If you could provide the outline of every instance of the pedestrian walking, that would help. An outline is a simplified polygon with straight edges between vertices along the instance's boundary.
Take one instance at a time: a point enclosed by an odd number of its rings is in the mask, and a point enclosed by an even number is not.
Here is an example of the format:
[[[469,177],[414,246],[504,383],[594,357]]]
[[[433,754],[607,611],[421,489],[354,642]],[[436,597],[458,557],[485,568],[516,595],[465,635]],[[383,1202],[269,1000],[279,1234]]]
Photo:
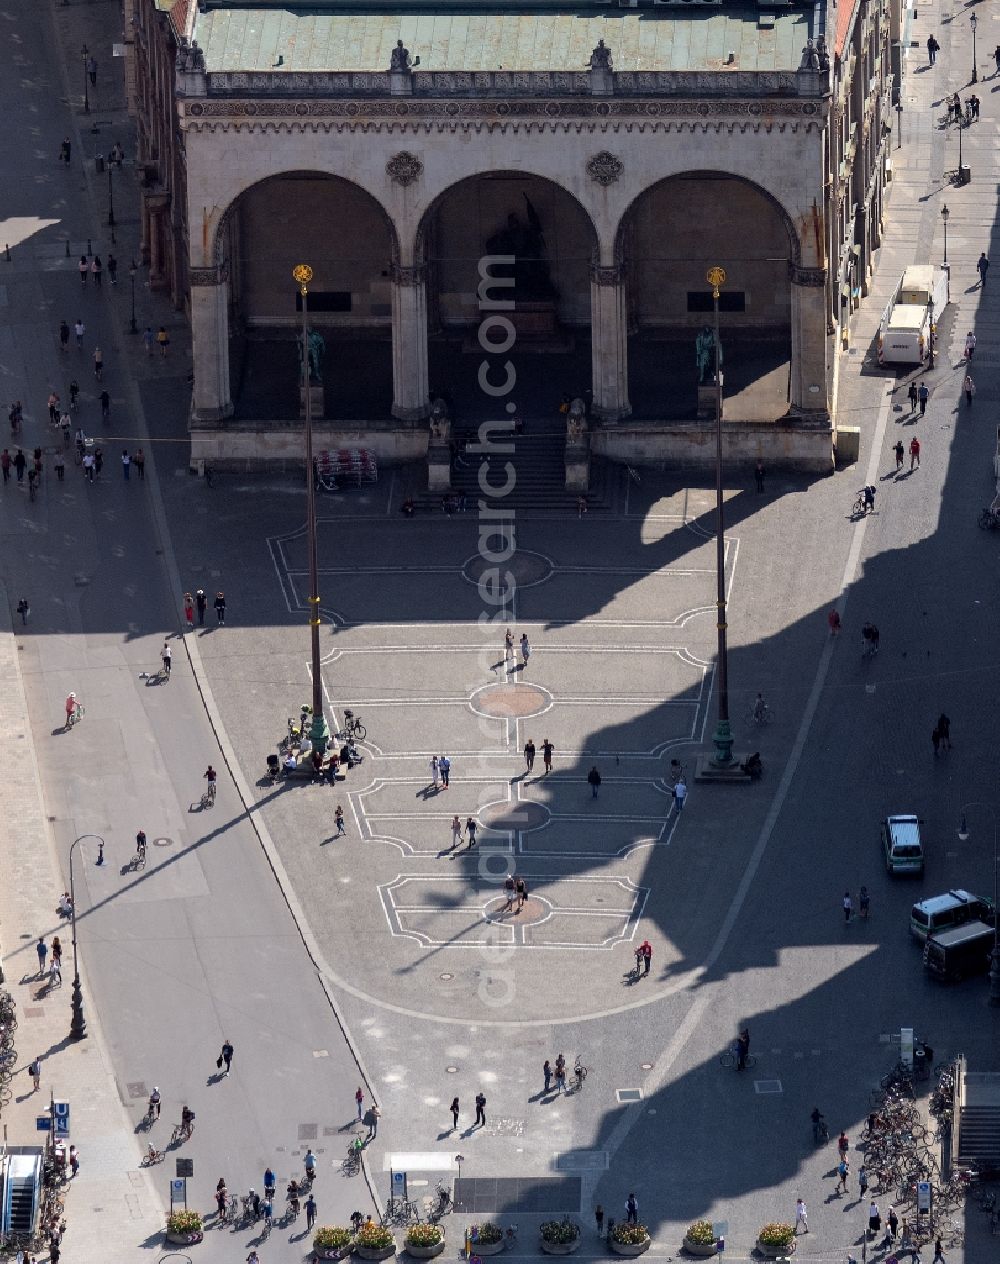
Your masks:
[[[592,797],[597,799],[601,782],[600,774],[595,764],[591,769],[587,777],[587,781],[592,789]]]
[[[358,1122],[363,1122],[363,1104],[364,1096],[362,1088],[360,1086],[356,1089],[355,1098]]]
[[[517,902],[515,912],[518,913],[522,910],[527,897],[527,888],[525,880],[519,875],[515,875],[514,881],[515,893]]]
[[[94,370],[95,377],[98,382],[102,381],[103,369],[103,355],[100,347],[95,347],[93,354]]]
[[[61,968],[62,950],[61,942],[59,936],[54,936],[51,947],[51,955],[54,964]]]
[[[941,47],[933,34],[930,34],[926,42],[930,67],[935,65],[937,53]]]
[[[972,121],[979,121],[980,117],[980,100],[977,95],[973,94],[969,99],[969,104],[971,108],[971,115]]]
[[[341,838],[348,832],[344,827],[344,810],[342,805],[338,803],[333,812],[333,822],[337,829],[337,837]]]
[[[921,416],[925,415],[929,395],[929,391],[925,383],[921,382],[918,391],[918,397],[920,412]]]
[[[59,151],[59,160],[69,166],[71,158],[71,142],[67,136],[61,143]]]
[[[758,493],[764,493],[764,485],[765,473],[762,461],[758,460],[755,467],[755,475],[756,489]]]
[[[838,1176],[837,1188],[839,1192],[847,1193],[847,1182],[850,1170],[850,1166],[847,1158],[842,1158],[838,1164],[837,1170]]]
[[[544,1085],[543,1092],[547,1094],[549,1092],[552,1078],[552,1069],[550,1061],[546,1059],[543,1064],[543,1073]]]
[[[552,757],[554,750],[553,745],[547,737],[543,740],[542,749],[544,771],[546,775],[551,771]]]
[[[430,765],[432,781],[432,787],[436,792],[439,788],[440,776],[439,757],[435,754],[430,761]]]
[[[973,379],[970,374],[966,374],[964,381],[964,390],[967,406],[971,406],[976,389]]]
[[[845,922],[850,922],[853,914],[853,902],[849,891],[845,891],[842,904]]]
[[[147,326],[143,333],[143,342],[147,356],[151,355],[155,344],[155,334],[151,327]]]
[[[866,1166],[862,1164],[859,1169],[858,1174],[859,1196],[859,1201],[863,1201],[867,1195],[868,1181]]]
[[[966,360],[970,362],[973,357],[976,346],[976,337],[972,330],[967,332],[964,345],[964,355]]]
[[[457,848],[461,840],[463,831],[461,822],[459,817],[456,813],[452,818],[451,826],[452,842],[451,846],[453,850]]]
[[[942,1248],[942,1240],[939,1235],[935,1241],[935,1252],[932,1260],[932,1264],[945,1264],[945,1257]],[[998,73],[1000,73],[1000,58],[998,58]]]
[[[113,286],[117,285],[117,260],[113,254],[109,254],[107,259],[106,266],[111,283]]]
[[[508,873],[504,883],[505,894],[506,900],[503,911],[510,911],[513,907],[515,895],[515,886],[514,877]]]
[[[160,350],[161,358],[166,358],[170,340],[165,328],[161,326],[158,331],[156,337],[156,341]]]
[[[985,288],[990,262],[985,252],[982,252],[978,260],[976,265],[980,280],[980,287]]]
[[[524,756],[526,765],[526,769],[529,773],[533,770],[533,766],[535,758],[536,750],[533,739],[529,738],[524,748]]]
[[[940,733],[939,729],[936,725],[932,731],[931,738],[935,758],[939,755],[940,738]]]
[[[214,602],[214,607],[217,617],[218,626],[225,626],[226,610],[226,600],[223,592],[219,591]]]
[[[46,961],[48,953],[48,948],[45,942],[44,937],[40,937],[36,945],[36,950],[39,966],[39,977],[43,976],[45,972]]]
[[[130,480],[131,458],[127,448],[123,448],[121,458],[123,478],[126,482]]]
[[[81,255],[78,265],[78,270],[82,286],[85,288],[90,271],[90,263],[87,255]]]
[[[195,600],[197,611],[199,627],[203,625],[207,606],[207,598],[203,589],[197,588],[195,596]]]
[[[808,1215],[806,1205],[803,1199],[800,1196],[796,1201],[796,1212],[794,1226],[795,1233],[797,1234],[800,1223],[804,1233],[809,1233],[808,1220]]]
[[[476,833],[478,828],[478,824],[474,817],[469,816],[465,827],[468,838],[468,844],[469,850],[473,849],[476,845]]]
[[[59,330],[60,348],[62,352],[67,352],[70,335],[70,331],[68,323],[63,319],[60,323]]]
[[[28,620],[28,616],[30,612],[30,606],[27,598],[21,598],[16,608],[17,612],[22,618],[22,625],[26,626]]]
[[[452,1130],[457,1130],[459,1122],[460,1108],[459,1096],[454,1097],[450,1107],[453,1119]]]
[[[946,751],[951,751],[950,732],[950,718],[944,713],[940,713],[937,723],[942,748]]]
[[[8,449],[4,448],[0,454],[0,470],[4,484],[9,482],[12,459]]]
[[[439,759],[439,769],[443,788],[448,789],[450,782],[450,775],[451,761],[447,755],[441,755]]]
[[[310,1147],[308,1148],[303,1160],[305,1177],[307,1184],[311,1187],[315,1177],[316,1163],[316,1158]]]
[[[896,459],[896,469],[897,473],[902,470],[904,459],[904,445],[902,440],[897,440],[893,448]]]
[[[917,437],[913,436],[909,445],[910,461],[911,459],[910,469],[912,473],[915,466],[919,469],[920,463],[920,454],[921,446]]]
[[[55,392],[51,391],[48,397],[47,406],[51,425],[58,425],[59,421],[60,411],[59,405],[60,399],[59,395]]]
[[[887,1225],[888,1235],[891,1241],[895,1241],[897,1231],[899,1222],[897,1214],[893,1206],[890,1204],[887,1217]]]
[[[79,1151],[76,1145],[71,1144],[68,1159],[72,1177],[76,1177],[79,1172]]]
[[[881,1230],[881,1217],[879,1208],[876,1201],[873,1198],[870,1203],[868,1222],[869,1234],[873,1237]]]
[[[486,1122],[486,1098],[481,1089],[475,1099],[476,1111],[475,1122],[475,1126],[485,1126]]]
[[[505,665],[507,670],[513,667],[514,661],[514,656],[513,635],[512,630],[508,628],[505,633],[505,642],[504,651]]]
[[[224,1077],[230,1074],[232,1060],[234,1055],[234,1049],[232,1043],[226,1038],[223,1043],[217,1063],[217,1067],[221,1068],[224,1064],[225,1069],[223,1073]]]
[[[41,1063],[37,1056],[31,1063],[27,1070],[33,1081],[33,1087],[34,1091],[40,1090],[41,1072]]]
[[[91,86],[96,86],[97,76],[97,63],[95,57],[91,56],[87,58],[86,67]]]
[[[673,796],[677,812],[680,813],[684,807],[688,791],[685,779],[682,776],[673,787]]]
[[[14,464],[17,480],[19,483],[23,481],[24,473],[27,463],[22,449],[18,448],[14,460]]]
[[[103,265],[99,256],[95,255],[91,263],[91,272],[94,278],[96,288],[101,288],[103,271]]]
[[[97,477],[99,478],[102,472],[103,464],[103,453],[101,447],[96,447],[94,454],[94,469]]]
[[[907,392],[910,410],[911,414],[917,410],[918,396],[917,385],[914,379],[910,384]]]
[[[317,1205],[311,1191],[306,1199],[305,1206],[307,1221],[307,1231],[312,1229],[315,1223],[317,1215]]]
[[[366,1113],[363,1121],[369,1127],[368,1139],[371,1140],[377,1136],[378,1121],[381,1113],[378,1107],[373,1103]]]
[[[49,987],[61,986],[62,981],[61,976],[61,967],[57,961],[53,959],[49,968]]]
[[[867,920],[870,912],[870,895],[865,885],[862,885],[859,892],[858,902],[859,904],[859,914],[862,919]]]
[[[60,451],[56,453],[53,462],[58,482],[64,481],[65,467],[65,461],[62,452]]]
[[[638,1224],[638,1204],[634,1192],[630,1192],[626,1201],[626,1215],[627,1223],[634,1224]]]
[[[531,648],[527,634],[523,633],[520,639],[520,650],[522,661],[522,670],[526,670],[531,652]]]
[[[595,1209],[595,1220],[597,1232],[599,1236],[603,1236],[604,1214],[604,1210],[602,1205],[598,1205]]]

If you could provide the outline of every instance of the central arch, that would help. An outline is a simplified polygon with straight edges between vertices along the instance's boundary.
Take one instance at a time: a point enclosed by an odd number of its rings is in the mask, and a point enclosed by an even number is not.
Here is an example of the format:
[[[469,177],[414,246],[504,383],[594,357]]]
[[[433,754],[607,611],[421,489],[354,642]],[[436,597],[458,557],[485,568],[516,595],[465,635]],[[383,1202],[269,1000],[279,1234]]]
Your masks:
[[[590,215],[577,198],[552,179],[525,171],[499,170],[466,177],[443,190],[423,213],[416,232],[415,255],[426,264],[428,313],[430,380],[450,396],[459,414],[471,418],[496,413],[496,404],[479,386],[477,372],[483,354],[474,337],[484,315],[480,305],[481,266],[487,257],[512,255],[517,259],[512,270],[514,311],[507,313],[517,335],[508,355],[517,363],[519,412],[543,409],[551,417],[562,394],[585,394],[591,378],[590,326],[591,322],[590,266],[597,250],[597,233]],[[505,273],[503,265],[493,265],[494,275]]]

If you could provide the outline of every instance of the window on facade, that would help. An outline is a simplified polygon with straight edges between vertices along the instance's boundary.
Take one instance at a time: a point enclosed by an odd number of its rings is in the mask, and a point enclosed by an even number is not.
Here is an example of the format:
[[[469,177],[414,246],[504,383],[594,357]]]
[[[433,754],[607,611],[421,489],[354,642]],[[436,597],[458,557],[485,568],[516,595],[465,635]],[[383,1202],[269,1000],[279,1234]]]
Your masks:
[[[352,309],[352,296],[350,291],[318,291],[310,289],[308,297],[309,312],[349,313]],[[301,312],[302,308],[302,295],[296,292],[296,311]]]
[[[720,292],[719,303],[719,311],[727,313],[743,313],[746,309],[746,295],[742,290],[732,292]],[[711,292],[695,291],[688,291],[687,296],[687,312],[692,313],[709,313],[714,310]]]

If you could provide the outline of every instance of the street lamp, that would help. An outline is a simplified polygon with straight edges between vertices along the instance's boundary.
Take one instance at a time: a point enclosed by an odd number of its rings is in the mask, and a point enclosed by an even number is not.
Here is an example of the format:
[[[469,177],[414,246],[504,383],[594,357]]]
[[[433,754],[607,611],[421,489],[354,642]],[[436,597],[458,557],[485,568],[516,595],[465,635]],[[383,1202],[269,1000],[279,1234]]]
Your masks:
[[[971,83],[975,84],[978,80],[978,76],[976,58],[976,41],[977,17],[974,12],[970,17],[970,25],[972,32],[973,50]]]
[[[100,836],[93,834],[86,834],[76,838],[71,845],[69,853],[69,865],[71,916],[71,930],[74,972],[71,1003],[72,1015],[70,1030],[70,1039],[77,1040],[86,1037],[86,1025],[83,1010],[82,993],[78,965],[77,942],[77,916],[73,870],[73,853],[78,844],[87,839],[96,839],[99,843],[99,857],[103,857],[104,839]]]
[[[308,287],[314,272],[308,265],[300,264],[293,269],[293,278],[299,284],[302,312],[302,387],[304,394],[306,477],[307,503],[307,528],[309,565],[312,692],[312,720],[310,730],[313,751],[324,752],[330,736],[323,712],[323,694],[320,661],[318,571],[318,552],[315,495],[315,474],[313,456],[311,378],[309,357],[308,304]]]
[[[83,69],[84,91],[84,113],[90,113],[89,94],[88,62],[89,50],[85,43],[81,48],[81,53]]]
[[[134,335],[138,332],[136,319],[135,296],[135,279],[137,271],[137,265],[133,258],[130,264],[129,270],[131,286],[131,316],[129,333]]]
[[[928,300],[929,322],[929,370],[933,370],[935,366],[934,358],[935,340],[934,303],[933,296]]]
[[[942,207],[941,213],[944,229],[944,252],[943,263],[946,268],[948,263],[947,236],[948,221],[950,214],[949,209],[945,203]]]
[[[895,107],[897,114],[897,149],[901,148],[901,121],[903,109],[901,100],[897,100]]]
[[[997,915],[998,891],[998,822],[995,810],[986,803],[978,802],[971,802],[964,805],[961,810],[961,821],[958,831],[958,838],[965,843],[970,836],[966,816],[966,809],[972,807],[981,807],[989,811],[993,819],[994,827],[993,858],[993,889],[994,941],[991,956],[989,1001],[991,1005],[1000,1005],[1000,936],[1000,922]]]
[[[734,740],[729,722],[725,562],[724,511],[722,473],[722,394],[721,349],[719,326],[719,308],[720,286],[726,281],[726,272],[720,267],[714,266],[706,273],[706,279],[712,287],[714,322],[715,364],[716,460],[716,546],[718,661],[719,683],[718,722],[712,741],[715,747],[715,754],[711,766],[718,769],[730,769],[734,763],[732,751]]]
[[[113,230],[116,223],[114,214],[112,173],[114,164],[109,161],[107,169],[108,175],[109,209],[107,223]]]

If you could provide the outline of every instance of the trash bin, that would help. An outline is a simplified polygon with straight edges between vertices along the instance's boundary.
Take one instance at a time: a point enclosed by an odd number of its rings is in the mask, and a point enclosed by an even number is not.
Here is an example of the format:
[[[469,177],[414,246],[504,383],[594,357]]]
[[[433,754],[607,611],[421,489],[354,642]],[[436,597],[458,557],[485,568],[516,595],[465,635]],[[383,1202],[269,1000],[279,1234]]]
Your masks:
[[[962,164],[958,170],[958,178],[957,182],[959,186],[964,186],[971,182],[971,170],[968,165]]]
[[[926,1053],[923,1048],[918,1047],[914,1052],[914,1077],[916,1081],[923,1081],[928,1079],[930,1074],[930,1069]]]

